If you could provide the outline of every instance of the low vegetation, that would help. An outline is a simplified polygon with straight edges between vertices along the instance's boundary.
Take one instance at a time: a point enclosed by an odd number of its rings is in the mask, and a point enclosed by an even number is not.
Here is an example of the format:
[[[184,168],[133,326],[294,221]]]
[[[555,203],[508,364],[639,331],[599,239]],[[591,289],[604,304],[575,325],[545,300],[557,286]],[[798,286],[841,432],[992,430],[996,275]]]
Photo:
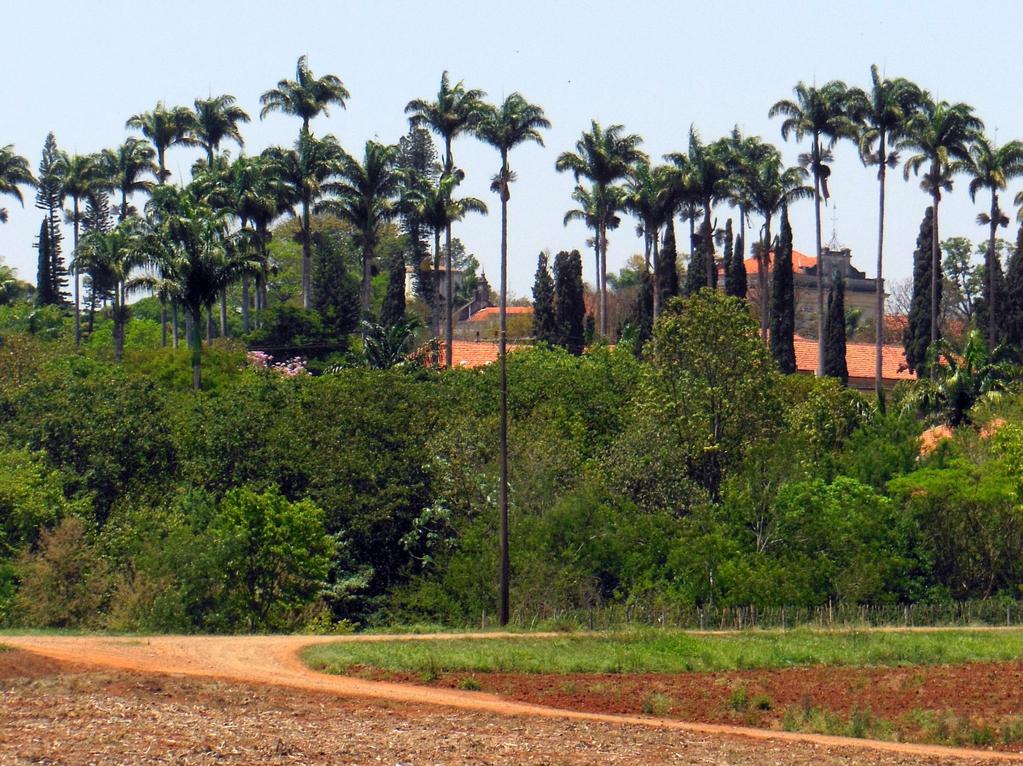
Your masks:
[[[947,664],[986,661],[1017,661],[1022,655],[1023,630],[909,632],[861,631],[756,631],[724,635],[703,635],[649,629],[622,633],[566,636],[557,638],[469,639],[428,642],[408,641],[324,644],[307,649],[302,656],[311,667],[331,673],[346,673],[356,667],[435,674],[452,672],[585,673],[666,673],[768,669],[815,665],[856,666],[889,666]],[[766,702],[742,688],[733,692],[735,709],[761,708]]]

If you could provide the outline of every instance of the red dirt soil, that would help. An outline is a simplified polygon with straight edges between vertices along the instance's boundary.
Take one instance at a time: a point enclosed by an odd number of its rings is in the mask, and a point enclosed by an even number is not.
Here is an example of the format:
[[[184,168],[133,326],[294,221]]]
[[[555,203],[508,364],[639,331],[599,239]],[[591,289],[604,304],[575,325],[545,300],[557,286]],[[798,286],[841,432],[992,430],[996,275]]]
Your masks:
[[[504,699],[492,694],[322,675],[302,666],[295,653],[307,645],[338,640],[330,637],[281,636],[124,638],[51,636],[3,636],[0,641],[65,664],[34,667],[45,675],[0,680],[0,763],[396,763],[612,763],[631,764],[696,763],[833,765],[838,764],[953,764],[1023,760],[1014,754],[769,731],[728,725],[567,710]],[[352,637],[342,640],[442,640],[460,635]],[[0,654],[7,667],[25,668],[30,661],[24,652]]]

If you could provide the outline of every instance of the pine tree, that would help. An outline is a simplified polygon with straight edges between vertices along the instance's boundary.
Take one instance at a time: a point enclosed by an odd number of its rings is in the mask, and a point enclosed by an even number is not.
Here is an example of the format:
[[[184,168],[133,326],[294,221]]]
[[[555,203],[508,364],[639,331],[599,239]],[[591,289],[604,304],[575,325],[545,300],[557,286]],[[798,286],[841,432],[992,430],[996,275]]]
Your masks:
[[[825,330],[825,346],[824,375],[839,378],[844,385],[848,385],[848,373],[846,357],[846,324],[844,304],[844,279],[838,275],[829,291]]]
[[[731,295],[729,286],[732,278],[731,274],[733,251],[733,235],[731,218],[726,223],[724,237],[722,267],[723,288],[726,295]]]
[[[641,275],[641,280],[632,314],[638,330],[635,349],[637,357],[641,356],[642,349],[648,340],[652,337],[653,325],[653,279],[651,274],[645,271]]]
[[[1008,289],[1007,279],[997,250],[992,260],[995,271],[994,278],[997,313],[994,319],[996,323],[995,333],[996,345],[1005,342],[1007,334],[1007,314],[1011,312],[1011,304],[1006,297]],[[976,325],[985,340],[989,338],[989,324],[991,320],[989,309],[990,303],[990,281],[986,273],[986,268],[982,267],[978,270],[981,274],[982,296],[976,303],[974,312]]]
[[[747,297],[748,284],[744,256],[744,242],[742,230],[735,237],[735,244],[731,261],[732,270],[730,278],[728,282],[728,294],[737,297],[744,299]]]
[[[386,291],[381,308],[380,319],[380,324],[386,327],[392,327],[404,321],[406,310],[406,273],[405,260],[401,254],[395,254],[391,259],[388,270],[388,281]]]
[[[548,266],[548,258],[546,253],[541,252],[538,259],[533,288],[533,336],[536,341],[552,344],[558,344],[558,331],[555,314],[555,285]]]
[[[694,244],[688,263],[686,275],[685,290],[685,295],[693,295],[707,285],[706,258],[702,234],[697,234],[692,240]]]
[[[48,270],[50,283],[48,294],[52,295],[54,304],[67,304],[70,298],[68,272],[61,253],[61,243],[62,239],[61,222],[64,198],[63,181],[63,164],[54,135],[51,131],[46,138],[38,171],[38,182],[35,200],[36,207],[46,212],[47,218],[47,246],[50,262]]]
[[[113,219],[108,194],[105,190],[93,189],[86,195],[85,210],[82,220],[82,234],[93,232],[108,233],[113,227]]]
[[[574,355],[580,355],[584,347],[584,320],[585,308],[582,275],[582,263],[580,253],[574,249],[571,253],[563,251],[556,254],[554,265],[555,315],[557,329],[558,343]]]
[[[399,155],[397,164],[404,176],[404,190],[412,198],[416,192],[431,187],[438,174],[436,149],[428,130],[419,126],[410,128],[408,134],[399,140]],[[435,283],[431,267],[423,268],[424,262],[429,263],[430,256],[429,227],[422,219],[414,204],[401,204],[400,226],[406,241],[405,261],[414,269],[414,291],[428,305],[432,304]]]
[[[914,254],[913,284],[911,306],[903,339],[903,343],[909,368],[916,373],[918,377],[924,377],[927,373],[927,353],[930,345],[931,305],[932,242],[933,224],[933,209],[928,206],[920,226]]]
[[[667,223],[662,245],[658,258],[657,288],[659,292],[659,306],[663,309],[671,298],[678,296],[680,287],[679,282],[677,261],[678,257],[676,245],[674,221],[673,219]]]
[[[791,374],[796,372],[796,365],[794,347],[794,332],[795,316],[792,262],[792,234],[787,212],[787,206],[782,207],[781,232],[773,264],[770,328],[770,345],[772,353],[783,373]]]
[[[53,282],[51,272],[52,263],[49,244],[49,233],[48,220],[44,217],[41,223],[39,235],[36,244],[38,253],[37,268],[37,278],[36,282],[37,288],[35,297],[36,305],[41,306],[52,305],[58,303],[53,293]]]
[[[1008,262],[1007,273],[1005,281],[1005,300],[1002,304],[1005,313],[1003,326],[1006,334],[1006,342],[1018,350],[1023,350],[1023,225],[1021,225],[1017,237],[1015,248]]]

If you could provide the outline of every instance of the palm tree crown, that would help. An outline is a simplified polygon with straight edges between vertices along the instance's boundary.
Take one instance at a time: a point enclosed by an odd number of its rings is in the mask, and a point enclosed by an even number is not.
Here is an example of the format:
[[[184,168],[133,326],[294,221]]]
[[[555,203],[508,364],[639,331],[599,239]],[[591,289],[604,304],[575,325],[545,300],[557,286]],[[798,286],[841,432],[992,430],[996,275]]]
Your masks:
[[[405,111],[412,126],[426,126],[444,139],[445,149],[444,171],[446,175],[453,172],[454,164],[451,147],[454,138],[463,132],[473,129],[482,117],[484,108],[483,103],[486,93],[478,89],[466,89],[462,81],[451,84],[448,72],[444,70],[435,101],[416,99],[407,103]]]
[[[236,102],[233,96],[225,94],[205,99],[196,99],[194,103],[195,107],[195,116],[193,130],[193,139],[206,150],[208,164],[212,166],[214,155],[226,138],[232,140],[240,146],[244,146],[244,141],[238,125],[250,122],[250,117]]]
[[[27,160],[15,153],[13,145],[6,145],[0,149],[0,193],[16,198],[23,205],[23,197],[19,187],[23,185],[33,185],[35,180]],[[6,208],[0,208],[0,222],[7,222],[7,212]]]
[[[344,84],[337,76],[329,74],[317,79],[309,68],[307,56],[303,55],[298,60],[296,67],[296,76],[294,80],[283,79],[279,81],[276,87],[264,93],[259,100],[262,106],[259,118],[264,119],[267,114],[277,111],[303,119],[303,131],[308,132],[310,121],[320,114],[329,115],[328,106],[334,103],[344,109],[347,101],[351,96]]]
[[[121,198],[119,220],[123,221],[135,211],[128,205],[128,199],[136,192],[151,192],[153,184],[142,177],[147,173],[157,173],[158,169],[153,160],[155,156],[155,150],[140,139],[129,137],[123,144],[114,149],[103,150],[100,160],[104,176],[108,181],[110,187],[120,192]]]
[[[152,111],[136,114],[127,120],[126,127],[138,130],[152,143],[156,151],[158,164],[157,179],[160,184],[164,184],[171,173],[166,167],[165,155],[168,148],[175,145],[195,145],[196,141],[193,137],[195,130],[195,115],[186,107],[182,106],[167,108],[161,100]]]

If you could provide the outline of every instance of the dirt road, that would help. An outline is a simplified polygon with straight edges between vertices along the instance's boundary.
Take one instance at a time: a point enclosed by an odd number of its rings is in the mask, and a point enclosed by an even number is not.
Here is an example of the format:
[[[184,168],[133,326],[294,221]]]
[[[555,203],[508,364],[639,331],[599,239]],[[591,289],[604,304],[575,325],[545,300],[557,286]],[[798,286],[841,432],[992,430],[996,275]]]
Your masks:
[[[681,763],[767,763],[846,764],[857,763],[930,764],[1022,762],[1023,756],[925,746],[778,732],[708,724],[685,723],[638,716],[605,715],[561,710],[505,700],[485,694],[323,675],[306,669],[295,654],[301,647],[340,639],[329,637],[290,636],[113,638],[109,637],[4,636],[0,642],[80,669],[95,668],[124,673],[214,679],[223,685],[261,685],[300,692],[314,692],[317,699],[341,699],[349,716],[381,716],[391,722],[407,718],[421,723],[439,715],[445,718],[444,731],[436,731],[426,722],[416,741],[419,745],[449,741],[452,734],[483,715],[499,743],[501,729],[520,732],[546,732],[547,753],[538,761],[523,753],[505,758],[499,753],[457,753],[448,760],[438,751],[411,762],[448,763],[480,762],[539,763],[668,763],[666,752],[687,752]],[[648,756],[633,752],[627,760],[618,760],[625,742],[640,742],[652,748]],[[582,729],[595,749],[587,759],[575,760],[569,755],[579,750]],[[394,636],[356,636],[340,640],[394,640]],[[10,715],[13,699],[4,691],[2,706]],[[409,640],[441,640],[452,637],[408,636]],[[307,753],[304,762],[367,762],[358,760],[310,760]],[[32,706],[30,693],[22,703]],[[382,748],[395,743],[376,742]],[[0,712],[1,733],[5,713]]]

